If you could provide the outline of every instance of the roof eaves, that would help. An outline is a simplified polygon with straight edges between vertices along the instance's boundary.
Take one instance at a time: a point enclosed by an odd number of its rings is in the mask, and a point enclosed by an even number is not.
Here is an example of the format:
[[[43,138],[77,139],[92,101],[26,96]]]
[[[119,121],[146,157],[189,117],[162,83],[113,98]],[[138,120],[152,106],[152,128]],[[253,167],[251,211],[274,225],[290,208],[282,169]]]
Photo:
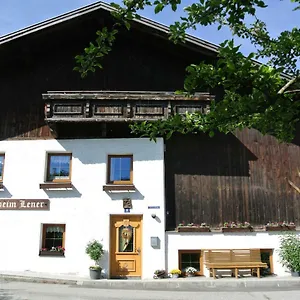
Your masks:
[[[111,12],[115,9],[108,4],[101,1],[94,3],[61,15],[47,20],[14,32],[0,37],[0,45],[33,33],[47,28],[58,24],[95,11],[101,9]],[[219,48],[218,46],[212,43],[203,40],[188,34],[186,36],[186,42],[194,44],[195,46],[199,46],[211,51],[217,53]],[[169,28],[165,25],[156,22],[144,17],[139,18],[141,19],[135,19],[134,21],[159,31],[162,33],[169,34]]]

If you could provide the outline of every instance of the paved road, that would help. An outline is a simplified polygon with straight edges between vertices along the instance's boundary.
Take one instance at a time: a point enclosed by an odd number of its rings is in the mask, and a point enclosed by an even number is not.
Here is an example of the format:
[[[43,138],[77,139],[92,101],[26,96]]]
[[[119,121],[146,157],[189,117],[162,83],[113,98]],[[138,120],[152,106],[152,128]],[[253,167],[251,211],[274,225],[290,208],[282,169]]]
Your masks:
[[[34,283],[12,282],[0,282],[0,300],[56,300],[60,299],[69,300],[149,300],[225,300],[251,300],[300,300],[300,290],[292,291],[261,291],[227,292],[218,291],[204,292],[154,291],[107,290],[92,288],[86,288],[75,286],[59,285]]]

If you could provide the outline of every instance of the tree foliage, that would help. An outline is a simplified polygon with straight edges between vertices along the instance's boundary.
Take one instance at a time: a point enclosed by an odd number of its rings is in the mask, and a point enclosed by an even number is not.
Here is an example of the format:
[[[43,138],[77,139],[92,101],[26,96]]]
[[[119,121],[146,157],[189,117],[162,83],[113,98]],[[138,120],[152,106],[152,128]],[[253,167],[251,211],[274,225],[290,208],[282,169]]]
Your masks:
[[[257,17],[257,10],[262,9],[269,9],[264,0],[196,0],[185,8],[185,14],[170,27],[170,39],[175,43],[184,43],[187,30],[194,29],[199,25],[205,26],[217,24],[219,30],[224,27],[230,28],[232,35],[250,41],[256,50],[245,57],[240,50],[240,45],[235,45],[234,40],[226,40],[220,44],[218,56],[215,63],[196,62],[186,67],[187,74],[183,86],[183,90],[176,93],[182,93],[189,97],[199,91],[222,88],[224,95],[221,101],[211,103],[210,111],[206,114],[196,113],[188,113],[183,116],[176,115],[165,120],[151,122],[135,123],[131,125],[132,132],[153,139],[160,135],[169,138],[176,132],[185,133],[208,132],[211,137],[215,131],[229,133],[237,129],[254,128],[265,134],[271,134],[283,141],[291,141],[294,136],[296,124],[299,120],[299,112],[300,72],[299,68],[300,48],[300,28],[294,28],[289,31],[283,31],[276,37],[271,36],[265,23]],[[83,77],[96,68],[102,68],[102,60],[111,50],[120,26],[124,26],[129,30],[132,20],[140,18],[139,13],[147,7],[153,7],[155,13],[159,13],[169,6],[175,12],[183,1],[179,0],[123,0],[123,5],[113,4],[114,9],[112,13],[116,20],[115,25],[110,29],[105,28],[97,32],[97,40],[84,50],[85,54],[76,56],[77,64],[77,69]],[[295,6],[294,10],[299,12],[300,6],[300,0],[282,0],[294,2]],[[261,59],[267,60],[266,64],[257,63]]]

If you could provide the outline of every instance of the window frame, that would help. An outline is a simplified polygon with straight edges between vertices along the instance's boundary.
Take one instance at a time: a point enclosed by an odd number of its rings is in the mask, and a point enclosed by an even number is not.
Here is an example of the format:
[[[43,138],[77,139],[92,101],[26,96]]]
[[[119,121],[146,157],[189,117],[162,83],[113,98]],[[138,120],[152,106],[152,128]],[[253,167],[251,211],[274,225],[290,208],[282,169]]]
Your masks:
[[[62,223],[57,224],[51,223],[53,224],[45,223],[43,224],[42,225],[42,232],[41,249],[44,248],[45,248],[47,228],[50,227],[56,226],[63,227],[64,232],[63,230],[62,244],[62,248],[65,248],[66,230],[66,224],[62,224]],[[61,254],[60,252],[61,255],[56,255],[59,254],[57,251],[52,252],[50,250],[44,251],[40,250],[40,256],[64,256],[64,250]]]
[[[268,253],[269,255],[270,271],[271,274],[274,274],[274,268],[273,259],[274,249],[264,248],[260,249],[260,251],[261,255],[263,253]]]
[[[107,174],[107,184],[118,185],[124,185],[128,184],[132,185],[133,183],[133,155],[131,154],[125,154],[121,155],[108,155],[108,159]],[[130,180],[118,181],[112,181],[110,180],[111,172],[111,159],[113,158],[129,158],[131,159],[130,170]]]
[[[195,275],[199,276],[203,276],[203,253],[204,251],[200,249],[196,250],[180,250],[182,249],[178,250],[178,267],[183,273],[184,271],[182,269],[182,261],[181,254],[190,253],[194,254],[195,253],[200,254],[199,258],[199,262],[200,270],[195,273]]]
[[[3,183],[4,176],[5,162],[5,153],[0,153],[0,157],[3,157],[3,166],[2,175],[2,179],[0,176],[0,183]]]
[[[47,152],[47,158],[45,182],[50,183],[69,183],[71,182],[72,172],[72,153],[68,152]],[[69,178],[67,179],[55,179],[51,180],[49,179],[50,175],[50,158],[53,156],[69,156],[70,158],[69,174]]]

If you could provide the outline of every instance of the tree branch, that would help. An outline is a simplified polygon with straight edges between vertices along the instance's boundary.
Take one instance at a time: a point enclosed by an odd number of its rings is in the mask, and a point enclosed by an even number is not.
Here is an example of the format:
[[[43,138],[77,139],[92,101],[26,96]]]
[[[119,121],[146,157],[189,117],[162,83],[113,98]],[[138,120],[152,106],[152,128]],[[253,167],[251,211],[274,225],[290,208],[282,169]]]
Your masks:
[[[293,93],[300,93],[300,89],[297,89],[293,90],[285,91],[284,94]]]
[[[288,182],[299,194],[300,192],[299,186],[298,188],[292,181],[288,180]]]
[[[287,88],[297,81],[300,77],[300,76],[297,76],[295,77],[288,82],[287,83],[287,84],[280,89],[278,93],[279,94],[283,94]]]

